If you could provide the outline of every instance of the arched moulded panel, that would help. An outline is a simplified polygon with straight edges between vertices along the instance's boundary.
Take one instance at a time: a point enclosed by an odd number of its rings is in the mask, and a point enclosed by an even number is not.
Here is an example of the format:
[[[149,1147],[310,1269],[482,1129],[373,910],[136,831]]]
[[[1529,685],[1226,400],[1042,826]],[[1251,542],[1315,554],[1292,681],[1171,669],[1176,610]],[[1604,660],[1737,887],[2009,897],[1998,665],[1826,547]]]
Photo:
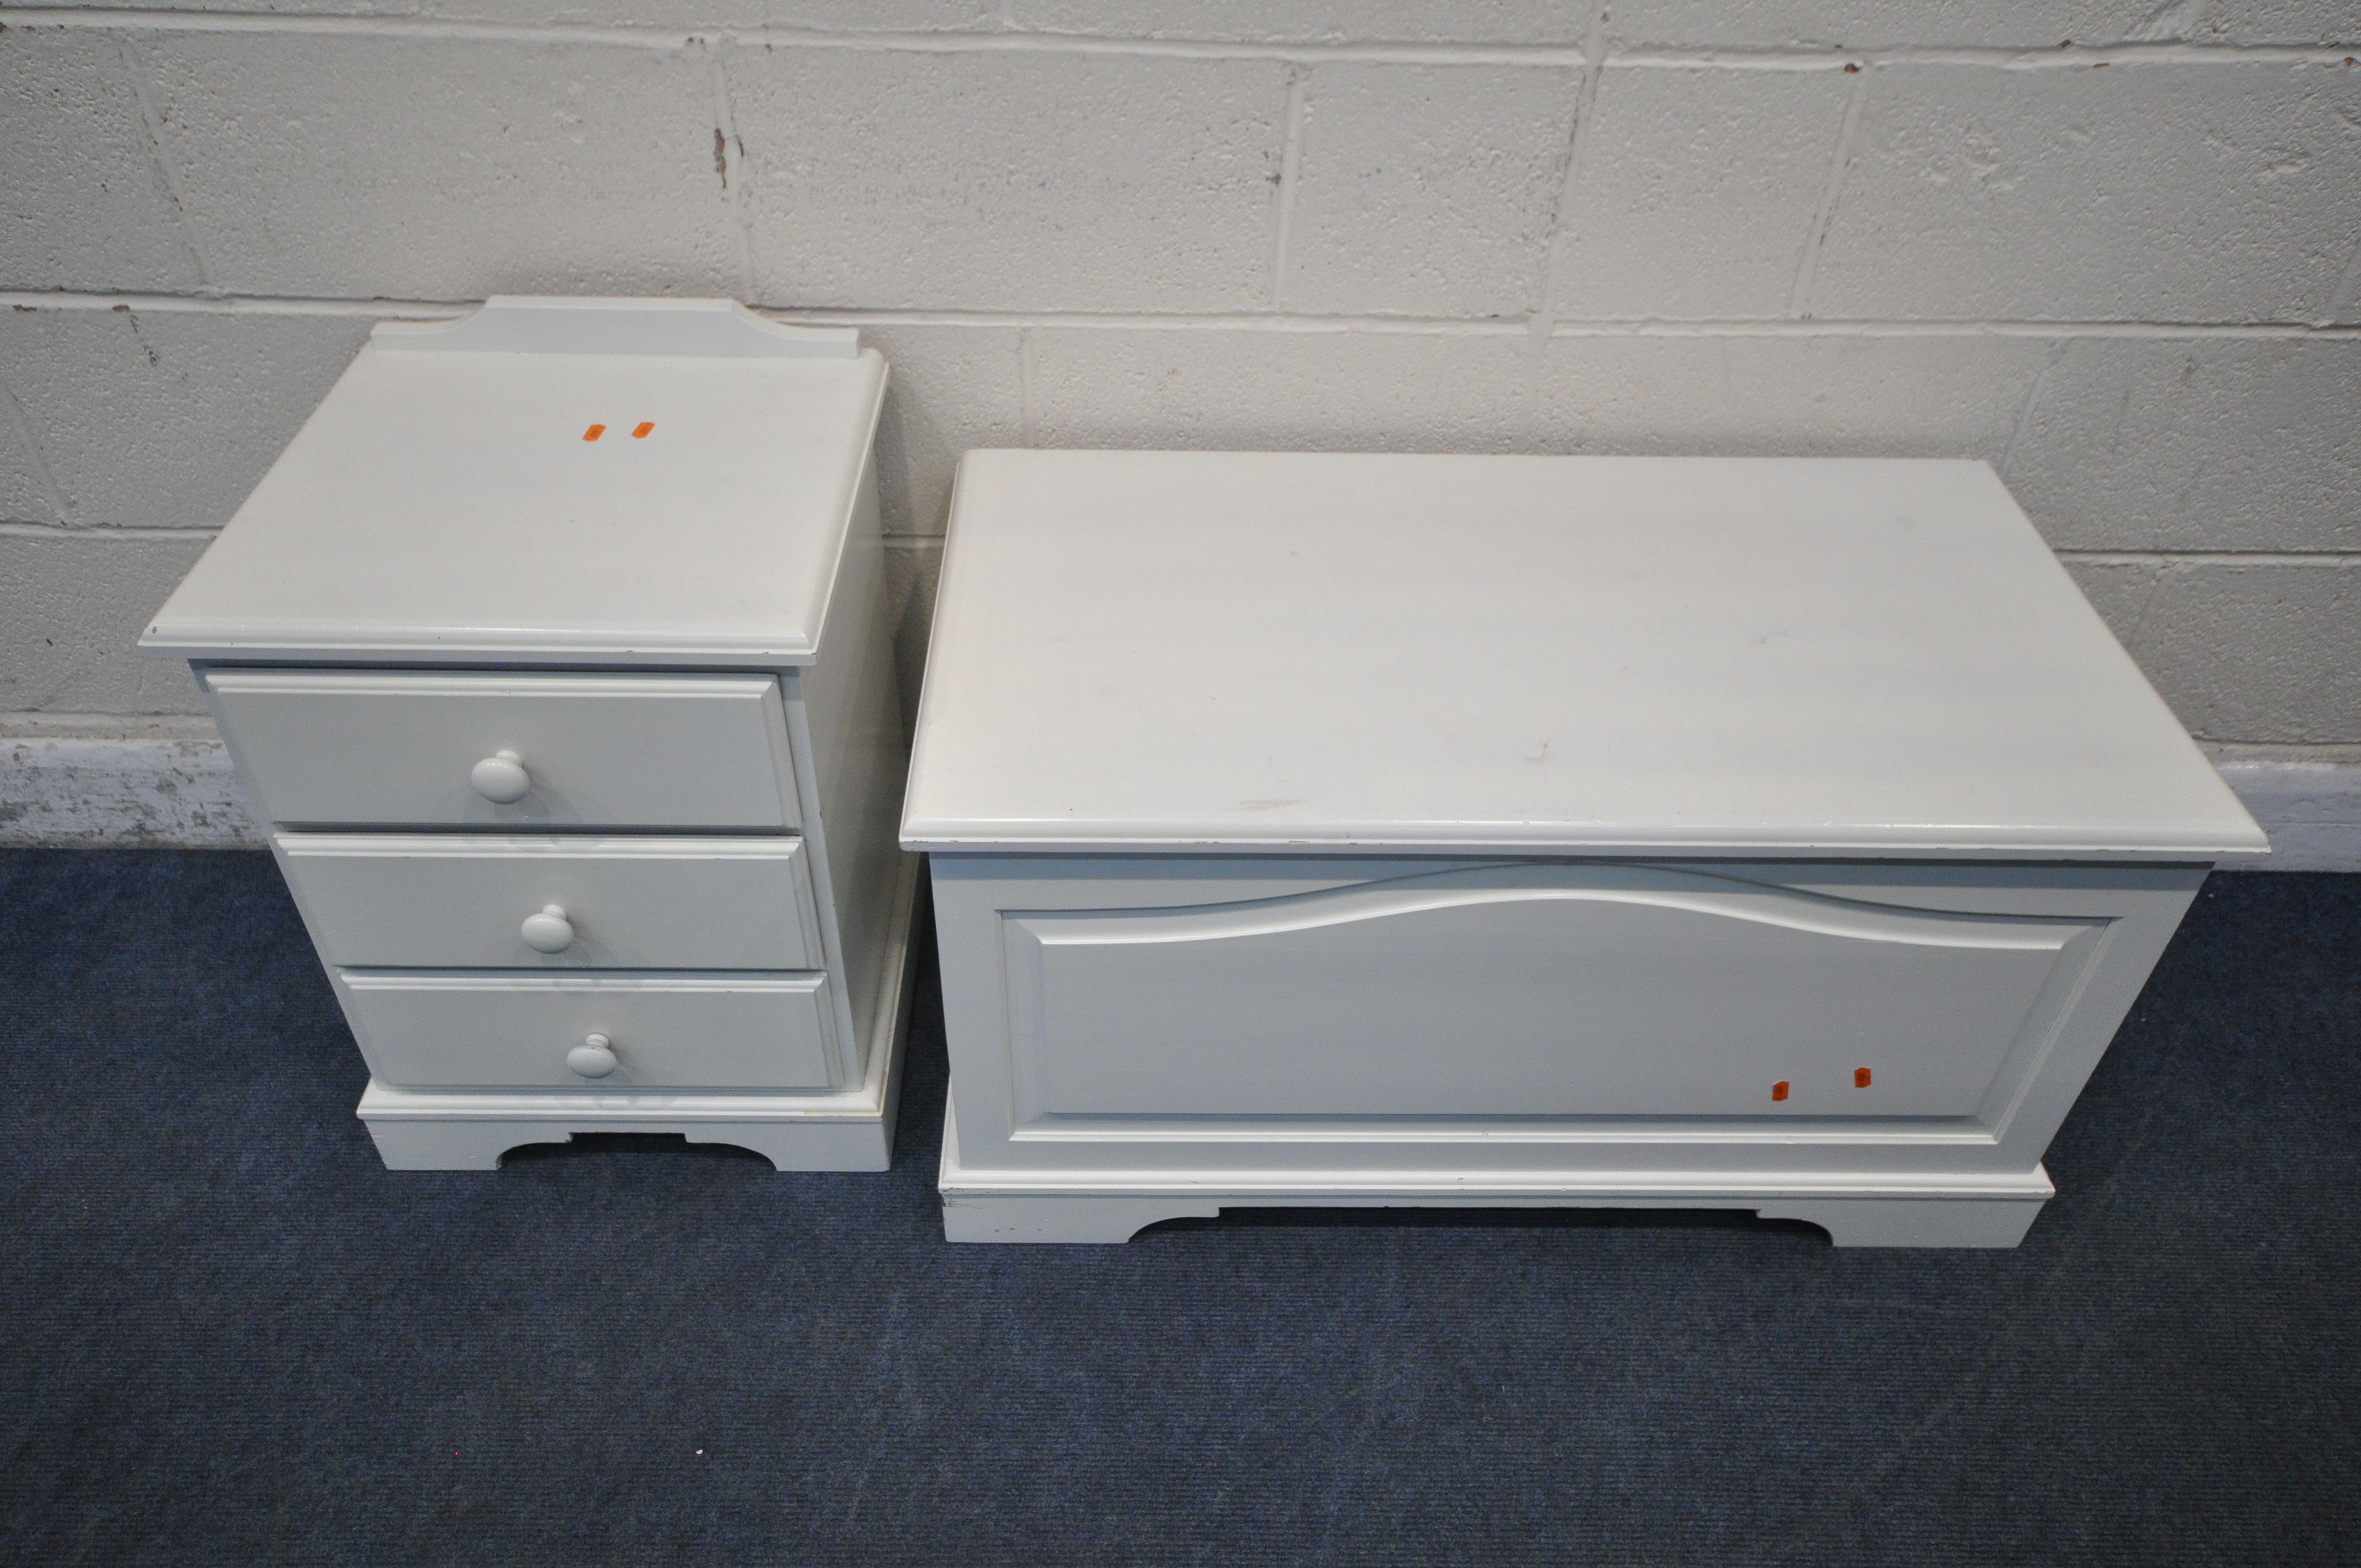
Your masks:
[[[1016,1125],[1090,1118],[1589,1117],[1975,1118],[2004,1075],[2021,1077],[2039,1053],[2019,1046],[2046,1025],[2095,948],[2104,920],[1993,916],[1850,902],[1733,877],[1643,867],[1523,864],[1419,874],[1286,897],[1176,908],[1008,912],[1003,917]]]

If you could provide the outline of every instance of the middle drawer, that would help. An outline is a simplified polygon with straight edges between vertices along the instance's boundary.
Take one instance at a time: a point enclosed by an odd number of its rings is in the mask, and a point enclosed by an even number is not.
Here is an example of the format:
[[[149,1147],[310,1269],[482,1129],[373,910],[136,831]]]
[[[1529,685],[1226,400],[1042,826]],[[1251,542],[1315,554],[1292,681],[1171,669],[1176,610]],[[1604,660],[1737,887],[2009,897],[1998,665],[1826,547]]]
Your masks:
[[[383,968],[813,970],[825,966],[804,840],[797,839],[584,839],[576,837],[279,834],[272,840],[280,864],[322,955],[334,965]]]

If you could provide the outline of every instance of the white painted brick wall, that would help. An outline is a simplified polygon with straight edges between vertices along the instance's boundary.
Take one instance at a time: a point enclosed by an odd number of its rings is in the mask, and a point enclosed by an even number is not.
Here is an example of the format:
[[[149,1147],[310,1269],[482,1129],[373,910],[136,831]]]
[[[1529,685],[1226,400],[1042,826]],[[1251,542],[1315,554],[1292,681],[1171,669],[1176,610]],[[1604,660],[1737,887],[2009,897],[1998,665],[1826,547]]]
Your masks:
[[[2361,619],[2361,560],[2317,557],[2165,559],[2152,567],[2155,580],[2119,630],[2128,649],[2154,675],[2180,717],[2202,740],[2330,746],[2361,733],[2361,661],[2352,656]]]
[[[10,380],[38,390],[24,400],[24,420],[47,473],[48,507],[37,517],[85,528],[216,528],[225,523],[367,339],[368,322],[352,317],[123,310],[16,310],[0,316],[0,360]]]
[[[2059,547],[2100,550],[2361,552],[2361,345],[2349,339],[2213,339],[2084,340],[2059,344],[2041,376],[2004,479]]]
[[[864,328],[863,338],[885,356],[891,368],[889,391],[879,429],[880,506],[889,533],[938,536],[947,516],[951,479],[959,454],[974,447],[1026,445],[1027,439],[1023,394],[1025,331],[1014,326],[925,325],[900,323]]]
[[[1690,318],[1785,316],[1819,216],[1855,81],[1833,65],[1801,71],[1731,71],[1702,68],[1606,70],[1600,78],[1573,192],[1557,307],[1575,318]],[[1668,227],[1688,237],[1676,250],[1662,241]]]
[[[5,135],[0,135],[0,190],[6,191],[6,225],[0,231],[0,276],[17,288],[78,287],[95,278],[122,290],[186,290],[201,280],[158,161],[135,84],[140,73],[128,38],[105,33],[29,28],[19,23],[0,49],[0,103],[5,103]]]
[[[0,712],[61,712],[130,716],[202,711],[203,702],[186,669],[139,657],[132,647],[151,612],[194,562],[210,536],[196,532],[76,531],[0,527]]]
[[[2361,71],[2336,64],[2151,62],[2136,59],[2021,71],[1960,64],[1895,65],[1872,73],[1860,131],[1806,303],[1814,315],[1951,319],[2255,321],[2331,320],[2352,302],[2339,298],[2361,229]]]
[[[1625,0],[1612,7],[1608,25],[1611,37],[1627,43],[1755,49],[1769,48],[1887,49],[1918,47],[2041,48],[2070,40],[2091,45],[2136,38],[2183,37],[2198,6],[2155,0],[1977,0],[1971,4],[1930,4],[1926,0]]]
[[[2361,752],[2361,7],[2347,0],[109,0],[74,11],[0,10],[0,732],[75,738],[27,762],[83,805],[15,816],[100,834],[126,759],[198,707],[185,675],[133,658],[128,639],[383,314],[446,314],[494,291],[729,293],[795,318],[857,323],[895,365],[880,452],[907,682],[916,682],[954,460],[969,446],[1039,444],[1958,455],[1991,459],[2192,730],[2213,742],[2342,765]],[[126,822],[126,838],[236,833],[212,805]],[[177,751],[159,777],[203,773]]]
[[[713,78],[702,52],[496,39],[238,33],[159,35],[148,41],[162,151],[211,285],[235,293],[340,298],[475,300],[492,292],[730,291],[742,280],[734,209],[713,170]]]
[[[1537,303],[1565,166],[1579,78],[1576,71],[1488,65],[1323,64],[1307,71],[1301,91],[1296,189],[1285,203],[1285,265],[1276,295],[1280,307],[1309,312],[1479,318],[1522,315]]]
[[[1521,334],[1173,328],[1115,330],[1087,327],[1034,329],[1029,359],[1033,436],[1041,446],[1080,446],[1378,450],[1509,450],[1521,445],[1522,370],[1532,349]]]
[[[12,391],[0,394],[0,518],[55,523],[62,519],[63,508],[45,473],[38,450],[31,441],[21,410]]]
[[[1587,7],[1554,0],[1202,0],[1182,5],[1149,0],[1015,0],[1006,9],[1015,27],[1049,32],[1099,37],[1333,44],[1356,42],[1580,44],[1590,23]]]
[[[1538,433],[1549,450],[1750,455],[1965,456],[2002,462],[2026,389],[2043,359],[2043,344],[2026,338],[1849,335],[1687,336],[1576,335],[1557,337],[1548,346],[1537,403]]]
[[[725,54],[734,137],[746,147],[746,192],[756,291],[766,302],[1010,311],[1252,310],[1267,302],[1287,95],[1286,67],[1268,60],[1142,58],[1048,51],[947,53],[736,47]]]
[[[2351,0],[2212,0],[2198,10],[2190,36],[2249,44],[2287,43],[2352,43],[2361,32]]]

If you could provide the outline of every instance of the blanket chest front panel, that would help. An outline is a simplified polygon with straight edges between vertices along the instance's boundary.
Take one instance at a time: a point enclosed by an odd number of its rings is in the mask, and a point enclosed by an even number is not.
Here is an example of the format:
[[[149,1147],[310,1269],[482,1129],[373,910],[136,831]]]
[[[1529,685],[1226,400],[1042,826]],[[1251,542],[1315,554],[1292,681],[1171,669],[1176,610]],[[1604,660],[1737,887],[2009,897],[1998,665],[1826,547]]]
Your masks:
[[[1341,1166],[1462,1174],[1640,1170],[2006,1172],[2037,1182],[2043,1151],[2203,879],[2204,867],[1444,860],[1405,857],[938,856],[933,873],[963,1179],[989,1183],[993,1171],[1333,1170]]]

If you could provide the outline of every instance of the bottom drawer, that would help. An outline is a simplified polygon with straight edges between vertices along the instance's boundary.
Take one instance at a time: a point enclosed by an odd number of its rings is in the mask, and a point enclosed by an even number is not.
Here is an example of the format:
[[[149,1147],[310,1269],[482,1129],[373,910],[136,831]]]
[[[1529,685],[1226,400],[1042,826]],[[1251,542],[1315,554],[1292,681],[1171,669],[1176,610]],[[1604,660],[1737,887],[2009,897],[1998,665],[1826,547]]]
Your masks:
[[[659,1089],[826,1090],[835,1086],[833,1014],[824,973],[660,976],[394,972],[346,970],[335,976],[350,1021],[373,1073],[385,1083],[406,1088],[486,1087],[568,1088],[604,1091]],[[610,1070],[591,1076],[598,1066],[600,1047],[613,1059]],[[576,1057],[595,1034],[607,1043]]]

